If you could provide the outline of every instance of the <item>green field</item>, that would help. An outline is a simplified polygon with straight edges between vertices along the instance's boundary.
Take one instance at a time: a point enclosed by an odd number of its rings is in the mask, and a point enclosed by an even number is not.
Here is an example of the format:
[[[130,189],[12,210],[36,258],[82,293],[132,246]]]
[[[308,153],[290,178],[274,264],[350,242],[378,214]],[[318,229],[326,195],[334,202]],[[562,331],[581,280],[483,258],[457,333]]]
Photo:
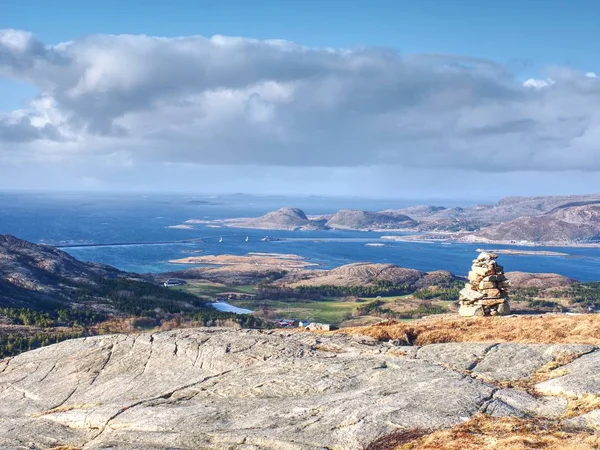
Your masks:
[[[424,302],[409,295],[389,296],[374,298],[358,298],[352,301],[345,301],[341,299],[331,298],[319,300],[308,300],[255,299],[251,298],[241,299],[236,298],[225,300],[235,306],[252,310],[254,315],[267,320],[286,319],[293,319],[335,324],[340,324],[349,320],[356,322],[361,320],[376,321],[390,317],[389,313],[383,314],[379,311],[370,311],[359,315],[357,309],[374,301],[381,302],[381,308],[385,311],[391,311],[392,317],[399,313],[415,310]],[[259,289],[254,285],[232,287],[200,280],[189,281],[187,285],[173,288],[201,297],[213,299],[226,293],[245,294],[255,294]],[[448,302],[438,300],[434,300],[427,303],[447,308]]]
[[[232,300],[228,302],[239,307],[251,309],[259,316],[272,319],[294,319],[337,324],[350,317],[352,313],[360,303],[354,302],[344,302],[333,300],[311,301],[294,301],[262,300],[257,301],[247,300]]]
[[[225,293],[255,294],[256,290],[256,286],[252,285],[246,286],[239,286],[231,287],[220,284],[201,281],[190,281],[187,285],[174,287],[170,289],[175,289],[190,293],[199,296],[216,297]]]

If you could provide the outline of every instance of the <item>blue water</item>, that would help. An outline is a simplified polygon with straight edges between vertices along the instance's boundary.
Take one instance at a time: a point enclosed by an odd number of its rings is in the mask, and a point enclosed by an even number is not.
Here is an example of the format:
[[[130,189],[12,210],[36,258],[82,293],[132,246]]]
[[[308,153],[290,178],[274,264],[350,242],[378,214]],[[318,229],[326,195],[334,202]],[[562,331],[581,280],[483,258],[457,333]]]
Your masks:
[[[220,302],[216,303],[212,303],[212,306],[219,311],[224,312],[231,312],[237,314],[249,314],[253,312],[252,310],[237,307],[225,302]]]
[[[374,210],[406,206],[406,203],[355,199],[333,200],[309,198],[299,199],[228,197],[213,199],[188,196],[122,196],[78,195],[70,194],[56,195],[0,193],[0,234],[6,233],[38,243],[69,244],[175,241],[202,238],[204,242],[147,245],[88,247],[73,247],[63,249],[80,260],[102,262],[124,270],[142,273],[155,273],[191,267],[167,263],[168,260],[199,254],[228,254],[243,255],[249,252],[270,252],[299,254],[326,269],[353,262],[371,262],[390,263],[426,271],[445,270],[465,275],[478,248],[485,247],[481,244],[453,244],[406,242],[385,242],[385,247],[368,247],[366,243],[382,243],[380,236],[392,233],[337,231],[286,232],[200,226],[193,230],[167,229],[188,219],[215,219],[256,216],[283,206],[294,206],[302,208],[309,214],[331,213],[342,207],[361,208]],[[549,250],[569,253],[569,257],[500,255],[501,262],[508,271],[553,272],[585,281],[600,280],[600,248],[550,248],[536,247],[535,250]],[[265,235],[281,238],[281,241],[261,242]],[[199,200],[215,202],[210,205],[189,204]],[[494,245],[493,248],[512,248],[516,247]],[[223,243],[218,242],[219,237],[223,237]],[[244,242],[247,235],[250,242]]]

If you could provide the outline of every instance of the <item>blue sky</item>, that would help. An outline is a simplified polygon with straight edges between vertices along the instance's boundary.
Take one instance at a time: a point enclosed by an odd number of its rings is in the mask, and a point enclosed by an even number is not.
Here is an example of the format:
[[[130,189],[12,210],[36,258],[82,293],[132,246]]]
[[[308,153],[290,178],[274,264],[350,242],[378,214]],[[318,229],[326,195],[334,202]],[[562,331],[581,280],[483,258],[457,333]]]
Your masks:
[[[0,0],[0,188],[41,183],[68,188],[129,188],[121,179],[139,180],[138,189],[146,189],[143,173],[156,173],[156,186],[172,186],[190,177],[190,167],[218,180],[221,174],[246,174],[249,165],[270,175],[265,191],[287,182],[291,194],[302,183],[318,193],[320,186],[335,193],[360,193],[353,180],[360,176],[370,180],[370,195],[388,194],[391,189],[429,190],[427,196],[447,187],[441,170],[455,180],[464,180],[463,170],[474,179],[511,179],[511,187],[499,184],[493,193],[548,193],[584,185],[600,172],[600,152],[594,144],[600,141],[600,64],[598,56],[600,1],[592,0],[417,0],[290,0],[146,1]],[[281,39],[296,43],[279,47],[264,40]],[[456,196],[464,196],[469,187],[456,184]],[[552,174],[564,170],[561,184]],[[222,34],[224,39],[195,39]],[[600,183],[589,183],[591,189],[600,190]],[[73,177],[61,175],[69,166]],[[254,185],[250,177],[241,186]],[[202,189],[200,180],[191,187]],[[427,178],[428,186],[417,184]]]
[[[168,1],[146,0],[53,0],[2,0],[0,7],[0,28],[18,28],[31,31],[44,41],[55,43],[94,33],[124,33],[175,36],[198,34],[206,36],[219,34],[267,39],[277,38],[290,40],[311,46],[352,47],[366,45],[384,46],[412,53],[451,53],[489,58],[508,63],[515,60],[537,64],[556,64],[574,66],[587,70],[598,69],[598,55],[600,2],[593,0],[501,0],[252,0],[184,0]]]

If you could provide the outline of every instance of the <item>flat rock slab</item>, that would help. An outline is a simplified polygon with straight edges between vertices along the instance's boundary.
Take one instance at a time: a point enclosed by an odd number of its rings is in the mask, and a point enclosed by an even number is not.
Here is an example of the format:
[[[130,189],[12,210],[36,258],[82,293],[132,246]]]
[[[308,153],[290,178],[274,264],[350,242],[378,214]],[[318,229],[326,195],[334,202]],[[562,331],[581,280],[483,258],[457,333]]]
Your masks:
[[[439,364],[448,366],[456,370],[464,371],[473,369],[489,350],[497,344],[475,343],[444,343],[442,344],[432,344],[420,348],[417,353],[417,358]]]
[[[567,406],[567,399],[563,397],[541,397],[537,398],[524,391],[513,389],[501,389],[494,394],[494,399],[502,402],[514,409],[526,414],[528,416],[555,419],[560,418],[566,412]]]
[[[376,439],[399,428],[444,427],[459,423],[476,413],[493,395],[494,387],[428,361],[397,355],[399,347],[341,336],[324,336],[305,333],[279,333],[241,330],[195,329],[150,334],[101,336],[67,341],[22,354],[0,363],[0,448],[46,448],[63,445],[92,449],[108,448],[121,449],[224,449],[311,449],[319,447],[359,449]]]
[[[524,392],[511,389],[498,390],[495,386],[462,374],[467,369],[494,380],[512,380],[530,376],[536,369],[562,355],[579,356],[596,348],[584,345],[479,344],[467,343],[404,347],[367,338],[305,333],[202,328],[130,335],[108,335],[66,341],[0,361],[0,448],[46,449],[61,445],[84,449],[279,449],[311,449],[318,448],[359,449],[397,429],[448,427],[460,423],[482,410],[496,416],[529,416],[555,418],[563,415],[567,400],[560,398],[535,398]],[[590,353],[565,366],[571,373],[548,383],[548,393],[600,393],[598,353]],[[592,423],[598,413],[577,419]]]
[[[566,375],[549,380],[536,385],[535,387],[538,392],[548,395],[563,395],[571,397],[580,396],[586,394],[592,394],[596,395],[600,394],[600,352],[596,351],[585,355],[560,368]]]
[[[577,357],[593,351],[596,347],[584,344],[531,344],[527,345],[506,343],[497,345],[487,352],[483,360],[473,369],[473,374],[484,380],[495,381],[514,381],[527,378],[547,363],[562,358]]]

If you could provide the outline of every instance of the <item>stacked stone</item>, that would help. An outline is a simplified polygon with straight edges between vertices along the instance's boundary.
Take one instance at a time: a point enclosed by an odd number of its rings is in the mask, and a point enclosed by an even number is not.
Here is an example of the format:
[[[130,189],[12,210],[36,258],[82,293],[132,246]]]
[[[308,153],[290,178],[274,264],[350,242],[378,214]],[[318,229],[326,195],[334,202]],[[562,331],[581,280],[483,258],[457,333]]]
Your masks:
[[[497,255],[490,253],[482,252],[474,261],[468,276],[469,281],[461,291],[459,301],[460,305],[459,314],[462,316],[477,316],[504,315],[510,313],[507,291],[509,284],[505,277],[503,267],[496,262]]]

